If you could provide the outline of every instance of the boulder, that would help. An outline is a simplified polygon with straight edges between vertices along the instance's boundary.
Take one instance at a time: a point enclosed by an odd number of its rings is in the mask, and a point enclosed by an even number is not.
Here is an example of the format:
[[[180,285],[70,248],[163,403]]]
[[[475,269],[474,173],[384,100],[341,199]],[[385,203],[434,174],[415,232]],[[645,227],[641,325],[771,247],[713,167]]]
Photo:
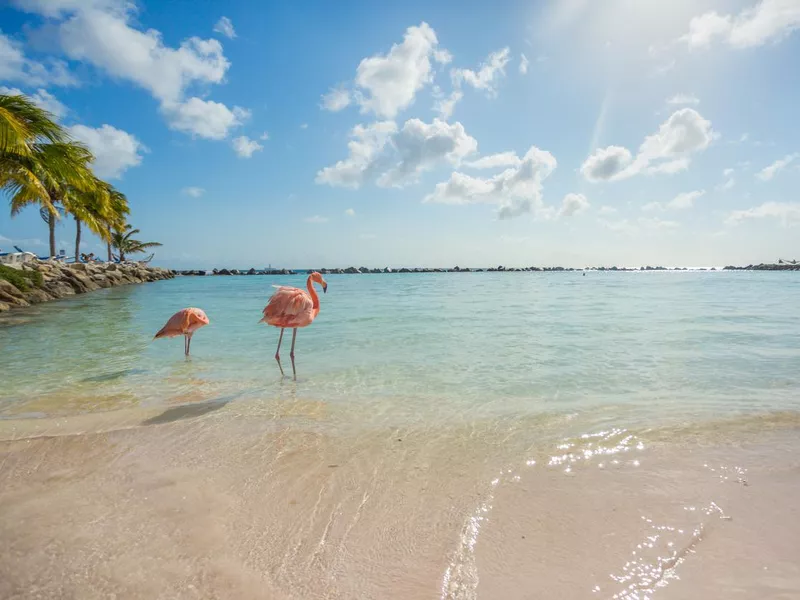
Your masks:
[[[253,268],[252,268],[247,271],[247,275],[254,275],[256,274],[256,270]]]
[[[27,301],[31,304],[37,304],[41,303],[46,302],[53,299],[48,293],[41,289],[35,288],[26,293],[26,297]]]
[[[83,263],[71,263],[67,265],[67,268],[73,271],[77,271],[84,272],[88,269],[87,264]]]
[[[29,303],[26,300],[22,292],[12,284],[5,280],[0,280],[0,302],[16,306],[28,306]]]

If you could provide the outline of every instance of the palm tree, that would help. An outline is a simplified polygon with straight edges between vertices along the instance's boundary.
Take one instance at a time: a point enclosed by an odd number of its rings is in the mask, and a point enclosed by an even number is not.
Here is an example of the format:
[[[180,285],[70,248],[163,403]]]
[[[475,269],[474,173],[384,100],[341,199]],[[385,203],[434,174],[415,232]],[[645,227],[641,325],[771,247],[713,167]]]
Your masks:
[[[68,142],[68,136],[61,126],[55,122],[51,114],[35,105],[32,101],[21,95],[0,95],[0,156],[4,160],[14,155],[31,156],[35,151],[35,145],[38,141],[43,139],[53,143]]]
[[[62,200],[66,211],[73,216],[76,224],[75,261],[79,262],[82,224],[86,225],[92,232],[103,238],[107,230],[105,223],[108,214],[111,209],[109,190],[110,186],[104,182],[97,179],[88,192],[73,188],[69,188],[65,192]]]
[[[94,157],[85,145],[70,140],[65,131],[53,120],[52,115],[37,107],[29,100],[21,96],[0,95],[0,188],[10,196],[12,218],[27,205],[37,204],[51,215],[47,220],[50,236],[50,254],[55,256],[55,222],[60,216],[57,205],[64,202],[70,189],[89,194],[97,189],[98,181],[93,175],[89,166]]]
[[[139,229],[132,229],[132,226],[128,224],[123,228],[115,230],[112,234],[112,246],[118,250],[120,262],[125,261],[125,255],[145,252],[148,248],[159,247],[163,245],[158,242],[142,242],[131,237],[141,232]]]
[[[108,261],[113,261],[112,242],[113,232],[119,230],[125,230],[127,217],[130,213],[128,202],[126,196],[111,185],[107,184],[109,200],[109,209],[103,220],[103,232],[100,237],[107,243]]]

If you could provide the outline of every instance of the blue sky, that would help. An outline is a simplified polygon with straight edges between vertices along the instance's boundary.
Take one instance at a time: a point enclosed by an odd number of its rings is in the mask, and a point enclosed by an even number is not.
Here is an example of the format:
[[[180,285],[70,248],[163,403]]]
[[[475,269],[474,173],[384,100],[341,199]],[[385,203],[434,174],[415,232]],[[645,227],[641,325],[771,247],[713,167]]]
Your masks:
[[[478,265],[713,265],[799,258],[800,190],[800,88],[795,57],[800,56],[800,0],[723,1],[675,0],[520,2],[291,3],[98,0],[11,0],[0,8],[0,87],[32,94],[96,152],[95,170],[127,194],[143,239],[163,241],[156,260],[177,267]],[[46,229],[34,208],[13,219],[0,211],[0,248],[15,243],[44,254]],[[59,247],[72,251],[75,226],[65,221],[58,229]],[[90,238],[86,249],[100,252],[100,242]]]

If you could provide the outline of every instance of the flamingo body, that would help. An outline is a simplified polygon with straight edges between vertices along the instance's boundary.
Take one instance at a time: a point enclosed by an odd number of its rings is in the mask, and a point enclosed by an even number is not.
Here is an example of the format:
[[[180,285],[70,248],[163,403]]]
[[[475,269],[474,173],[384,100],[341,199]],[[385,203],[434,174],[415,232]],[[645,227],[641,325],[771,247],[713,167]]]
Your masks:
[[[188,357],[191,338],[195,331],[206,325],[210,322],[204,311],[198,308],[190,307],[181,310],[174,314],[161,329],[156,334],[154,339],[175,337],[181,335],[185,336],[185,353]]]
[[[280,286],[270,299],[263,311],[264,316],[261,320],[270,325],[281,328],[301,328],[310,325],[319,313],[319,302],[315,308],[313,298],[305,291],[295,287]]]
[[[289,328],[293,329],[292,345],[290,355],[292,361],[293,373],[296,379],[294,351],[297,329],[310,325],[318,315],[320,309],[319,298],[312,284],[317,283],[322,286],[324,293],[327,289],[327,284],[319,273],[313,271],[307,279],[307,291],[292,287],[284,286],[277,286],[277,291],[272,295],[263,311],[263,318],[259,321],[281,329],[278,346],[275,357],[283,376],[283,372],[279,351],[282,340],[284,329]]]

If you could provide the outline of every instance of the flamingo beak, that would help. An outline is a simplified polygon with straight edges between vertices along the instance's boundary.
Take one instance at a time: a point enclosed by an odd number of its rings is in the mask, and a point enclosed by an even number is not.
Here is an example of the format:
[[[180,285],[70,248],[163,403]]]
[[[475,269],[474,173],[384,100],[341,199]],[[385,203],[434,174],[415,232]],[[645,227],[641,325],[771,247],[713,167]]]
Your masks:
[[[327,283],[323,282],[322,285],[323,293],[326,293],[327,291]]]

